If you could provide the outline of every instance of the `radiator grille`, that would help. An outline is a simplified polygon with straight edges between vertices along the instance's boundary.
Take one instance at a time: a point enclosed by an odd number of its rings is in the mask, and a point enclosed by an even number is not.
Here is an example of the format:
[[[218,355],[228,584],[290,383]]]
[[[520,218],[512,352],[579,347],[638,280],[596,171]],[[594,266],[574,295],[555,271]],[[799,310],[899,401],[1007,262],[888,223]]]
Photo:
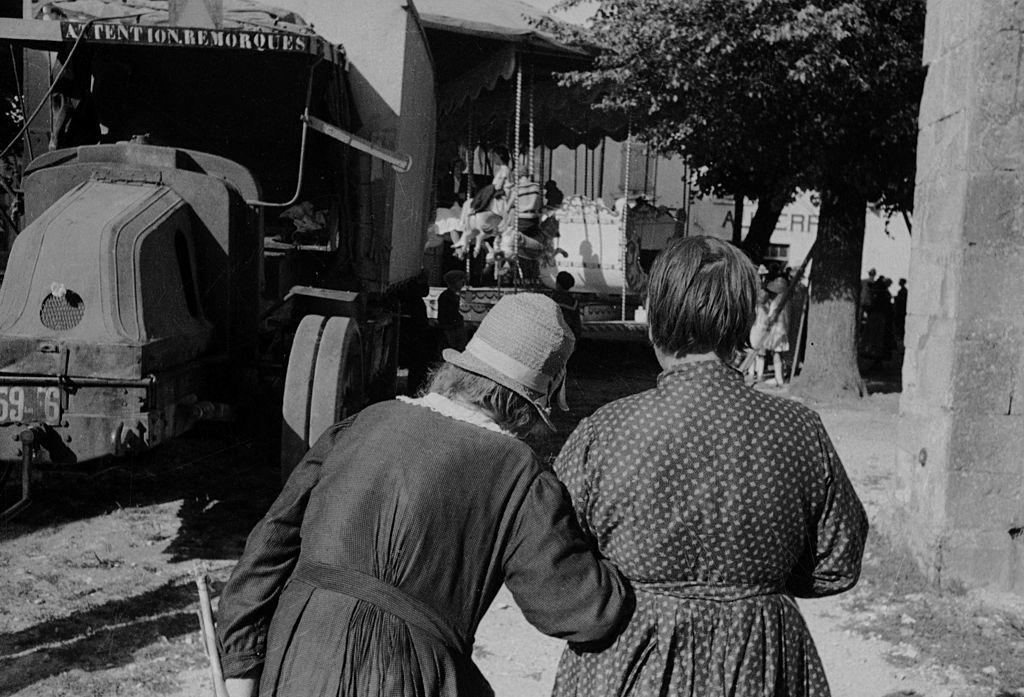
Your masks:
[[[40,310],[40,320],[45,327],[55,331],[68,331],[77,326],[83,318],[85,309],[83,300],[77,293],[68,290],[61,296],[56,296],[51,293],[44,298]]]

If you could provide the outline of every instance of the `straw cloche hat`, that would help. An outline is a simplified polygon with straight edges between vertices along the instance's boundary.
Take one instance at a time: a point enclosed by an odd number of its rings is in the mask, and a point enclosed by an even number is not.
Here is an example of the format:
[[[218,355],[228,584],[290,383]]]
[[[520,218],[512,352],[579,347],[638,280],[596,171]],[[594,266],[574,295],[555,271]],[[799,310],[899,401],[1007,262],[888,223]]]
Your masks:
[[[510,389],[531,402],[549,428],[555,429],[549,417],[550,402],[563,386],[566,363],[574,348],[575,340],[557,304],[550,297],[534,293],[518,293],[504,296],[486,315],[463,352],[448,348],[443,351],[444,360],[464,370],[490,379]]]

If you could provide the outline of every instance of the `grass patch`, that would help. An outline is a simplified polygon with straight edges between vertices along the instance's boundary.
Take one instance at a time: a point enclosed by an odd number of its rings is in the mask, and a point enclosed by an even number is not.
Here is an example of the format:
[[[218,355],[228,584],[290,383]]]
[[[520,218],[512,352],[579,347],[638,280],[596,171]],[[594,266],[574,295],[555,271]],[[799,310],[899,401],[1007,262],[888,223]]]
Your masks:
[[[969,597],[962,583],[940,589],[931,584],[906,549],[895,544],[883,534],[872,529],[868,539],[861,581],[845,602],[846,607],[855,613],[856,621],[849,629],[895,644],[900,650],[891,657],[895,664],[910,667],[927,665],[956,667],[972,684],[992,688],[997,695],[1024,695],[1024,619],[1016,614],[987,606]]]

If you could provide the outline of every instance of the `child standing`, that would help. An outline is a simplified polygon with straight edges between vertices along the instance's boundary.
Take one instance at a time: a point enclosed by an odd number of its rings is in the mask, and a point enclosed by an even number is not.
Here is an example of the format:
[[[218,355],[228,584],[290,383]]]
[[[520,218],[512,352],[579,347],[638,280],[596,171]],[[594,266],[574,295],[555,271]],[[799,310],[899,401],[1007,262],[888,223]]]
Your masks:
[[[765,349],[773,354],[774,385],[781,388],[784,384],[783,362],[781,354],[790,350],[789,339],[789,316],[788,309],[781,304],[788,285],[787,281],[781,277],[777,277],[768,283],[767,290],[771,295],[771,299],[768,309],[769,319],[774,317],[774,321],[768,328],[768,334],[765,343]]]
[[[466,284],[466,273],[458,269],[449,271],[443,276],[447,289],[439,295],[437,317],[438,327],[441,332],[443,348],[450,348],[462,351],[468,342],[468,337],[463,316],[461,312],[461,292]]]
[[[755,308],[755,320],[750,332],[750,339],[751,351],[755,352],[756,356],[747,369],[747,374],[755,384],[760,382],[763,378],[766,351],[763,345],[768,327],[770,295],[763,287],[758,290]]]

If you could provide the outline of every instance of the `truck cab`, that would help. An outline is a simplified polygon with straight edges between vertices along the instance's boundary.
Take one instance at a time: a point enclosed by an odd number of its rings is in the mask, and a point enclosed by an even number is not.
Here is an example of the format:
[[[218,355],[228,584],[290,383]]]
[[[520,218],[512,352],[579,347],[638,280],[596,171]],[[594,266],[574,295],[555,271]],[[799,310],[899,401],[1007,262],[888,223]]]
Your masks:
[[[51,99],[46,138],[28,138],[36,151],[23,175],[24,215],[0,292],[0,460],[71,463],[142,450],[185,432],[199,419],[225,413],[251,396],[257,367],[276,363],[283,375],[284,439],[292,460],[344,412],[358,410],[368,392],[381,398],[394,388],[398,311],[390,293],[419,271],[432,151],[433,80],[411,81],[388,70],[387,81],[353,67],[343,47],[320,36],[296,13],[252,3],[227,4],[218,18],[180,12],[187,0],[133,4],[129,18],[120,0],[79,3],[62,0],[32,0],[29,19],[0,21],[0,37],[44,54],[55,78],[30,95]],[[388,1],[366,12],[393,24],[398,43],[382,49],[401,67],[406,44],[424,50],[403,3]],[[418,132],[431,145],[413,159],[387,147],[410,140]],[[413,106],[430,117],[422,125],[403,112]],[[268,318],[279,321],[272,333],[287,335],[266,337]]]

